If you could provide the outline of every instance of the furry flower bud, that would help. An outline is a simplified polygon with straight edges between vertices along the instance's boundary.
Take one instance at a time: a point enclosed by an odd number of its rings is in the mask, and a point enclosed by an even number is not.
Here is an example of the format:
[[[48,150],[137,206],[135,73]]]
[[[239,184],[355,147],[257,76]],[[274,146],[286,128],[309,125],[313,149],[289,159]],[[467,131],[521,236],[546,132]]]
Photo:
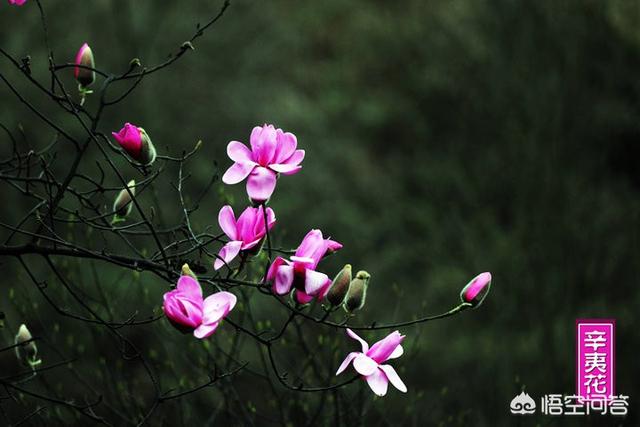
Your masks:
[[[343,303],[349,289],[349,286],[352,279],[352,267],[350,264],[346,264],[343,268],[335,277],[327,294],[327,298],[331,305],[335,307]]]
[[[362,269],[356,275],[355,279],[352,280],[350,284],[346,299],[344,302],[344,307],[345,311],[352,313],[363,308],[366,300],[366,294],[370,279],[370,274]]]
[[[136,183],[135,180],[130,180],[127,185],[129,191],[126,189],[122,189],[119,193],[114,202],[113,209],[115,216],[113,222],[117,222],[122,221],[129,215],[132,210],[133,205],[131,195],[135,196],[135,187]]]
[[[94,57],[91,49],[87,43],[84,43],[77,53],[75,61],[76,66],[74,68],[74,75],[81,87],[87,87],[94,83],[95,79],[95,71],[84,67],[95,68]]]
[[[35,341],[32,340],[32,336],[29,330],[25,324],[22,323],[14,340],[15,344],[19,346],[16,347],[16,355],[19,361],[24,362],[29,365],[32,366],[38,365],[41,361],[37,359],[37,347]]]

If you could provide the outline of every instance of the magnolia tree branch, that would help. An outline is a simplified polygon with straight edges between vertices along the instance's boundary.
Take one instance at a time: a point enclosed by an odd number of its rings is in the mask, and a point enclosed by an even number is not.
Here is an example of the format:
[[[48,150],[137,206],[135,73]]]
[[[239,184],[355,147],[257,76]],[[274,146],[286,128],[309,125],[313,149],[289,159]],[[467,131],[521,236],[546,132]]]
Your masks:
[[[327,360],[336,366],[324,364],[313,353],[323,351],[323,346],[311,347],[306,334],[328,340],[344,329],[356,340],[354,330],[367,331],[388,330],[444,319],[478,305],[488,290],[488,282],[476,293],[446,312],[385,324],[356,322],[354,318],[364,306],[369,273],[362,271],[352,278],[350,266],[343,269],[333,282],[315,268],[324,255],[338,250],[342,245],[313,230],[297,248],[274,248],[273,224],[276,220],[267,198],[255,199],[236,222],[252,214],[252,239],[248,238],[221,219],[222,234],[214,224],[201,229],[190,219],[219,178],[217,165],[204,189],[190,189],[187,163],[198,156],[201,140],[178,156],[157,152],[145,130],[128,124],[112,139],[101,125],[105,111],[122,107],[144,79],[159,72],[167,72],[226,12],[231,2],[225,0],[216,14],[203,25],[164,62],[146,67],[135,57],[125,72],[118,74],[96,67],[88,44],[82,47],[75,63],[56,63],[43,4],[35,0],[40,16],[46,50],[50,83],[41,82],[32,75],[30,60],[18,60],[0,46],[1,58],[0,79],[19,103],[51,131],[51,141],[39,149],[8,123],[0,123],[10,154],[0,161],[0,184],[5,192],[15,194],[17,219],[0,218],[0,228],[3,232],[0,255],[25,273],[43,302],[58,316],[87,331],[86,339],[138,373],[137,377],[117,379],[120,389],[97,390],[91,378],[79,374],[69,365],[84,362],[95,366],[99,362],[78,354],[67,355],[59,346],[46,344],[38,356],[59,360],[37,367],[35,348],[48,341],[16,335],[16,343],[0,343],[0,356],[15,351],[22,366],[0,379],[4,394],[0,396],[0,412],[10,424],[50,415],[49,407],[64,408],[76,421],[85,420],[108,425],[141,425],[151,421],[161,408],[185,401],[208,390],[220,391],[223,401],[212,417],[223,411],[234,412],[247,423],[254,419],[234,381],[249,376],[265,384],[272,395],[272,421],[284,426],[290,414],[283,402],[290,393],[318,394],[311,420],[329,406],[337,420],[349,419],[342,407],[346,388],[362,378],[379,394],[371,383],[372,375],[381,375],[402,391],[403,383],[386,370],[385,360],[401,356],[403,336],[394,331],[372,348],[363,342],[362,355],[375,370],[365,374],[360,370],[336,379],[337,354],[350,352],[352,343],[333,345]],[[158,326],[161,321],[207,342],[203,350],[185,355],[190,367],[183,372],[197,378],[191,386],[184,384],[174,369],[158,363],[147,340],[136,338],[136,331]],[[298,171],[305,152],[296,149],[295,135],[265,125],[251,134],[252,149],[272,142],[279,144],[270,166],[261,154],[252,153],[251,174],[265,174],[274,179]],[[166,291],[163,301],[125,314],[115,302],[122,287],[105,290],[101,271],[144,275]],[[77,398],[63,397],[48,382],[63,371],[77,376],[77,385],[86,387],[93,399],[82,404]],[[176,199],[180,208],[179,220],[172,224],[164,221],[156,192]],[[4,70],[8,65],[45,100],[28,101]],[[19,399],[31,399],[39,404],[17,418],[10,417],[3,407]],[[65,88],[63,75],[72,71],[79,83],[78,95]],[[327,302],[328,291],[338,289],[341,280],[347,280],[339,303]],[[264,313],[251,307],[272,306],[274,314],[265,325]],[[104,376],[116,376],[116,370],[105,362]],[[214,338],[231,333],[228,346]],[[88,96],[98,102],[93,109],[84,104]],[[58,153],[63,153],[69,162],[61,168]],[[373,350],[390,347],[384,358]],[[229,214],[231,207],[223,207],[219,218]],[[141,397],[127,401],[121,393]],[[97,79],[95,93],[87,88]],[[154,197],[151,206],[141,197]],[[207,323],[215,311],[220,317]],[[188,287],[193,294],[182,300]],[[153,310],[162,303],[162,312]],[[212,338],[205,338],[222,327]]]

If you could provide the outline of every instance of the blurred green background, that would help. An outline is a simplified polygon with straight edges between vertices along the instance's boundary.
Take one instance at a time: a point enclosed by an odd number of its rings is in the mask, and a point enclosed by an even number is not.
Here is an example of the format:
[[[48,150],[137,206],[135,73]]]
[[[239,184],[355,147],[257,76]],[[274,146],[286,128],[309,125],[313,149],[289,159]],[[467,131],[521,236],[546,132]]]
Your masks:
[[[491,271],[494,278],[490,295],[480,308],[446,320],[405,328],[407,352],[394,364],[410,390],[405,396],[392,388],[385,398],[376,400],[363,383],[351,385],[344,398],[355,399],[364,387],[366,425],[515,425],[520,421],[509,414],[509,401],[524,388],[535,398],[551,393],[572,394],[575,387],[574,320],[585,316],[617,319],[617,391],[631,396],[631,415],[626,419],[532,417],[521,424],[635,425],[639,382],[637,317],[640,304],[640,197],[640,2],[631,0],[520,1],[372,0],[300,2],[235,0],[223,18],[194,43],[196,48],[168,69],[145,80],[127,102],[107,112],[99,130],[107,133],[130,121],[146,128],[161,154],[178,155],[203,139],[203,150],[188,163],[187,194],[195,198],[217,170],[220,175],[231,163],[224,151],[229,140],[247,142],[252,127],[268,122],[296,134],[306,156],[301,173],[280,179],[271,204],[279,220],[273,234],[278,246],[295,247],[310,228],[319,228],[344,244],[343,250],[320,265],[332,277],[346,261],[373,274],[366,309],[355,322],[393,322],[445,311],[456,304],[461,287],[478,272]],[[220,8],[220,2],[44,1],[57,62],[72,61],[79,46],[87,40],[93,49],[98,68],[121,73],[135,56],[145,65],[161,62]],[[19,324],[26,321],[38,335],[47,336],[64,354],[80,356],[109,337],[103,331],[87,335],[88,327],[62,318],[51,310],[16,262],[3,258],[0,309],[7,315],[0,335],[8,345]],[[47,82],[46,59],[36,4],[20,8],[0,7],[0,44],[15,57],[31,56],[33,74]],[[101,277],[122,318],[134,311],[157,312],[168,283],[106,267]],[[0,86],[1,123],[14,131],[23,126],[25,144],[42,148],[54,135],[19,103],[5,86]],[[194,229],[218,232],[217,213],[223,202],[230,201],[238,213],[245,204],[244,184],[225,188],[218,181],[193,217]],[[203,346],[174,332],[163,321],[141,328],[140,343],[150,341],[169,355],[182,346]],[[82,129],[51,106],[2,58],[0,69],[29,99],[80,135]],[[247,373],[233,379],[240,399],[268,414],[275,409],[264,404],[271,391]],[[221,400],[221,390],[200,392],[182,406],[184,421],[204,421]],[[326,362],[327,379],[355,344],[336,330],[317,331],[335,342],[336,354]],[[179,220],[180,210],[175,192],[159,190],[156,201],[149,193],[147,203],[162,206],[163,221]],[[5,188],[2,222],[16,223],[29,205]],[[85,370],[96,364],[108,364],[112,376],[131,375],[114,350],[105,358],[80,357]],[[284,314],[257,294],[256,315],[278,325]],[[68,263],[69,275],[89,287],[95,279],[88,264]],[[289,393],[286,409],[292,413],[318,397]],[[229,325],[210,340],[228,340],[235,333]],[[314,420],[319,425],[332,423],[328,410]],[[384,336],[380,331],[362,334],[370,343]],[[65,170],[65,152],[62,146],[55,166]],[[10,153],[9,140],[1,135],[3,158]],[[177,172],[168,165],[166,182],[176,182]],[[60,377],[61,389],[75,390]],[[83,170],[96,173],[89,161]],[[71,71],[65,81],[73,88]],[[249,423],[240,417],[230,423]]]

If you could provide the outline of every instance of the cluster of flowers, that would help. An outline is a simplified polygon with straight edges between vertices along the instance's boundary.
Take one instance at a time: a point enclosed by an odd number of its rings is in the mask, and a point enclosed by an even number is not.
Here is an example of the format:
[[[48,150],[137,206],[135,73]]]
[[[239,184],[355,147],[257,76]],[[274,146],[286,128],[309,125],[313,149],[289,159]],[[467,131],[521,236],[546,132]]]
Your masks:
[[[266,205],[274,192],[279,175],[292,175],[300,172],[306,151],[297,148],[297,136],[270,125],[253,127],[250,137],[250,148],[238,141],[231,141],[227,147],[227,154],[234,163],[225,173],[222,179],[225,184],[236,184],[246,179],[246,189],[251,205],[246,207],[237,219],[231,206],[223,206],[218,215],[219,225],[229,240],[220,250],[213,265],[215,270],[228,266],[238,255],[242,259],[259,254],[268,233],[276,223],[275,212]],[[351,313],[363,307],[370,275],[365,271],[359,271],[353,280],[350,264],[345,265],[332,281],[325,273],[316,270],[322,258],[341,249],[343,244],[324,236],[320,230],[312,229],[307,233],[293,255],[286,259],[278,256],[268,268],[266,279],[275,295],[291,294],[300,305],[327,299],[332,307],[342,306]],[[164,294],[162,308],[169,322],[179,330],[202,340],[214,333],[222,321],[236,305],[237,299],[231,292],[218,291],[205,298],[197,278],[185,264],[175,289]],[[382,396],[386,394],[389,382],[402,392],[406,392],[407,388],[391,365],[385,364],[388,360],[400,357],[404,352],[401,343],[405,337],[396,330],[371,346],[348,328],[347,335],[360,342],[363,351],[349,353],[335,374],[340,375],[350,364],[366,381],[375,394]],[[156,159],[156,149],[144,128],[126,122],[121,131],[112,133],[123,152],[136,164],[149,167]],[[87,88],[95,82],[95,66],[93,52],[85,42],[76,55],[74,73],[82,99],[92,91]],[[491,273],[481,273],[465,286],[460,295],[463,304],[476,307],[481,303],[490,289]],[[116,198],[113,206],[114,222],[123,221],[131,212],[136,183],[132,179]],[[30,366],[41,362],[37,358],[37,348],[26,326],[22,325],[16,339]],[[22,6],[27,0],[9,0],[10,4]]]

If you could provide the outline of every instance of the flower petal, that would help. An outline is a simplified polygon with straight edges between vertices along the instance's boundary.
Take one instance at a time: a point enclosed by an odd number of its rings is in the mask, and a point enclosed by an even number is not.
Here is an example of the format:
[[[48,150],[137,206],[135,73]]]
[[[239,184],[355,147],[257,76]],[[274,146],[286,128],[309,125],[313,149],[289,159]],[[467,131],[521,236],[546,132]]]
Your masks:
[[[388,336],[374,344],[367,353],[367,355],[379,363],[385,362],[396,349],[397,345],[398,347],[404,338],[398,331],[394,331],[388,335]]]
[[[281,265],[288,264],[288,262],[283,258],[279,256],[272,262],[267,272],[266,280],[268,283],[272,283],[275,279],[276,273],[278,269]]]
[[[285,294],[289,292],[293,283],[294,275],[294,270],[292,266],[286,265],[282,265],[276,270],[273,289],[276,294],[281,295]]]
[[[203,339],[208,337],[215,332],[215,331],[219,325],[219,322],[218,322],[211,324],[206,324],[208,325],[203,324],[196,328],[193,333],[195,337],[199,339]]]
[[[251,150],[242,143],[238,141],[230,141],[227,147],[227,153],[230,159],[237,163],[253,163],[253,156]]]
[[[295,293],[295,297],[297,302],[301,304],[307,304],[311,302],[314,298],[314,296],[309,295],[302,291],[296,289]]]
[[[228,205],[224,205],[219,212],[218,219],[219,224],[224,233],[232,240],[238,240],[236,225],[236,221],[234,213],[232,207]]]
[[[277,144],[276,137],[276,128],[272,125],[265,125],[262,127],[257,127],[253,129],[250,139],[250,144],[252,148],[253,156],[256,162],[264,166],[270,163],[275,153]]]
[[[369,349],[368,343],[360,337],[354,332],[351,329],[347,328],[346,331],[347,335],[348,335],[352,338],[360,342],[361,344],[362,349],[362,353],[366,353]]]
[[[387,359],[387,360],[391,359],[395,359],[398,358],[403,355],[404,351],[402,345],[398,345],[395,349]]]
[[[240,251],[242,245],[242,241],[230,241],[222,248],[218,254],[218,256],[214,262],[214,269],[217,270],[226,264],[228,264],[237,256]]]
[[[356,357],[353,362],[354,367],[358,373],[366,377],[372,374],[378,370],[378,365],[375,361],[364,354],[360,353]]]
[[[292,175],[298,172],[302,168],[301,166],[284,164],[270,164],[269,167],[273,171],[287,175]]]
[[[267,168],[258,166],[250,174],[247,183],[247,193],[250,199],[255,203],[261,203],[267,201],[272,195],[276,185],[276,173]]]
[[[177,290],[188,298],[192,299],[197,301],[202,299],[202,290],[200,285],[198,281],[194,278],[190,276],[184,275],[179,278],[177,285]]]
[[[326,274],[318,272],[313,270],[307,269],[305,276],[305,292],[310,295],[315,295],[319,293],[326,285],[328,280],[330,280]]]
[[[357,355],[362,354],[357,352],[352,352],[347,355],[347,356],[342,363],[335,374],[336,376],[343,372]]]
[[[392,384],[396,388],[403,393],[407,393],[407,388],[393,367],[389,365],[380,365],[379,368],[383,370],[387,378]]]
[[[376,369],[374,373],[366,377],[366,380],[369,386],[374,393],[379,396],[383,396],[386,394],[388,387],[388,380],[384,372],[380,369]]]
[[[295,252],[295,256],[304,257],[311,257],[318,248],[324,245],[323,237],[321,231],[317,229],[313,229],[308,232]]]
[[[222,178],[222,181],[226,184],[230,185],[238,183],[245,179],[252,172],[255,167],[255,164],[249,163],[234,163],[225,173]]]
[[[211,324],[217,322],[223,318],[235,307],[237,300],[236,296],[230,292],[220,291],[211,295],[204,300],[203,311],[203,324]]]

